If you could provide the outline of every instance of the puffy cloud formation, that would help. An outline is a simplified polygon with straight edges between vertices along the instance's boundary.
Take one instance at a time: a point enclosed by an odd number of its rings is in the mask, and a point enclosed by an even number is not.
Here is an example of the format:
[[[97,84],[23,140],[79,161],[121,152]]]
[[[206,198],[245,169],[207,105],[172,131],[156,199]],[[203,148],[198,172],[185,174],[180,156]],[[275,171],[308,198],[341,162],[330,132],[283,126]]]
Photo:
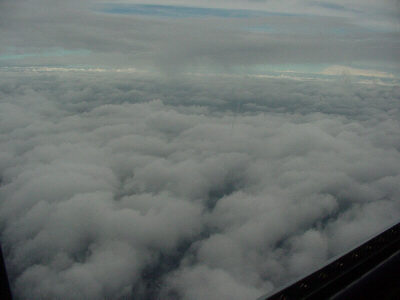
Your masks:
[[[241,77],[195,76],[171,80],[150,76],[117,73],[31,74],[3,72],[0,87],[0,220],[1,238],[16,299],[253,299],[312,270],[397,220],[400,214],[400,119],[398,86],[361,85],[347,81],[327,82]]]

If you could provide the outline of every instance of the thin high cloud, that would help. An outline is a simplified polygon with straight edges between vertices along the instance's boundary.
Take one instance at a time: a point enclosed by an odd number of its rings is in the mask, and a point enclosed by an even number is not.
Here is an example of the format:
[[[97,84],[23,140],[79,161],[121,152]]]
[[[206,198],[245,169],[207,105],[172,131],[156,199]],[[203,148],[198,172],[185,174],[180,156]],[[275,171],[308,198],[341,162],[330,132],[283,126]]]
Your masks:
[[[264,17],[273,15],[282,16],[291,16],[297,14],[292,14],[275,12],[259,11],[255,10],[239,9],[208,8],[202,7],[179,6],[173,5],[140,4],[114,3],[107,3],[99,6],[100,11],[113,14],[127,14],[160,17],[180,18],[207,17],[230,18],[245,18]]]

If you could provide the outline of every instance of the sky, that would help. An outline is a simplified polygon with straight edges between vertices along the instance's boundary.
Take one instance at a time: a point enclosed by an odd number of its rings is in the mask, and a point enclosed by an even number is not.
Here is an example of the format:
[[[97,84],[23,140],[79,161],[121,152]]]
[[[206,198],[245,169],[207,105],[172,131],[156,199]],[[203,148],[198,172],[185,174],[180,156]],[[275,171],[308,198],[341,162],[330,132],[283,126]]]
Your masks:
[[[139,300],[256,299],[304,276],[398,221],[400,216],[400,56],[400,2],[391,0],[317,1],[313,0],[253,1],[100,1],[0,0],[0,238],[15,299],[132,299]]]
[[[212,72],[256,72],[263,66],[263,72],[268,71],[294,70],[319,72],[330,65],[336,65],[387,72],[399,76],[400,5],[396,0],[385,0],[319,1],[315,0],[255,1],[234,0],[198,1],[194,0],[178,1],[77,1],[29,0],[4,1],[0,2],[1,12],[0,32],[2,41],[0,48],[0,66],[71,66],[123,68],[129,67],[173,74],[191,71]]]

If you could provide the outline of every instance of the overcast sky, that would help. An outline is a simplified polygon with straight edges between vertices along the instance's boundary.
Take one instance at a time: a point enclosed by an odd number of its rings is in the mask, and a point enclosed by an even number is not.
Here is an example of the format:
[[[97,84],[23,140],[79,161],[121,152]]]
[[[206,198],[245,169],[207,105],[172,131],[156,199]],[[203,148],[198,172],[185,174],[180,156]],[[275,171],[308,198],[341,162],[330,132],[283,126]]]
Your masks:
[[[314,1],[310,0],[258,1],[101,1],[0,0],[0,237],[15,299],[89,299],[252,300],[305,275],[400,220],[400,169],[399,2],[387,0]]]
[[[255,68],[266,70],[284,70],[319,71],[330,65],[342,65],[399,74],[399,50],[400,44],[399,2],[394,0],[317,1],[313,0],[253,1],[236,0],[198,1],[194,0],[176,1],[152,1],[143,3],[139,1],[63,1],[45,0],[29,1],[25,0],[9,1],[2,0],[0,4],[0,37],[2,42],[0,46],[0,66],[10,66],[41,65],[130,67],[174,73],[189,70],[209,70],[248,71]]]

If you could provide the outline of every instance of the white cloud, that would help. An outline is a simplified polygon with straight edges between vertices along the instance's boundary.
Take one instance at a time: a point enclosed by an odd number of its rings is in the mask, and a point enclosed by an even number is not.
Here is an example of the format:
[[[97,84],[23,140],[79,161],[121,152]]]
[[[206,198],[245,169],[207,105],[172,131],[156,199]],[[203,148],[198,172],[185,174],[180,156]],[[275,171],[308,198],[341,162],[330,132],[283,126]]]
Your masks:
[[[386,72],[382,72],[375,70],[361,69],[343,66],[335,65],[327,67],[323,70],[322,70],[320,74],[327,75],[343,75],[364,76],[371,77],[386,78],[394,78],[394,75]]]
[[[0,224],[3,245],[15,295],[22,299],[34,298],[97,299],[106,297],[116,299],[134,295],[140,300],[160,295],[165,299],[253,299],[317,267],[398,219],[400,212],[400,162],[398,86],[367,86],[336,81],[295,81],[277,78],[196,76],[166,80],[151,74],[79,71],[34,73],[2,72],[4,80],[0,87],[0,160],[1,188]]]

